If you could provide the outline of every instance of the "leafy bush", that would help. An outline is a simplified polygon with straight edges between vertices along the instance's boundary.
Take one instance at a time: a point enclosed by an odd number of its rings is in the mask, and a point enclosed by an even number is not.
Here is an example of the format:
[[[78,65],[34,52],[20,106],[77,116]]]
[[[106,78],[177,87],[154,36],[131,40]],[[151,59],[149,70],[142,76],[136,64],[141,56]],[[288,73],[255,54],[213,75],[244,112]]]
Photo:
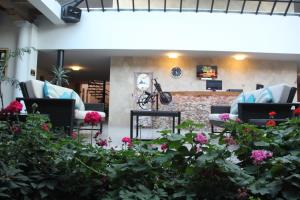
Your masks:
[[[191,121],[185,121],[179,127],[187,133],[181,135],[173,134],[169,130],[162,131],[162,137],[158,139],[148,142],[133,141],[133,145],[124,145],[122,150],[117,150],[81,144],[69,137],[53,133],[46,117],[36,114],[28,115],[26,122],[22,123],[17,120],[0,121],[0,199],[127,199],[147,200],[152,199],[248,199],[252,200],[267,199],[300,199],[300,118],[295,118],[278,126],[261,129],[252,125],[238,123],[231,121],[226,124],[225,131],[218,135],[199,133],[202,126]]]

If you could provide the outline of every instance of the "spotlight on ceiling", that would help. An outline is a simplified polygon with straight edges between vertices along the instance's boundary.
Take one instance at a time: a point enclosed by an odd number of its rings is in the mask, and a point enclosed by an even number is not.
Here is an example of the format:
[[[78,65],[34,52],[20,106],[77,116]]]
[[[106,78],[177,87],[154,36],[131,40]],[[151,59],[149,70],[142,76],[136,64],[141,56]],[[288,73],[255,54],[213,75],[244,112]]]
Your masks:
[[[178,58],[179,54],[177,53],[168,53],[167,55],[169,58],[174,59]]]
[[[82,67],[78,66],[70,66],[70,70],[71,69],[74,71],[78,71],[82,69]]]
[[[232,56],[235,60],[240,61],[245,60],[248,56],[244,54],[236,54]]]

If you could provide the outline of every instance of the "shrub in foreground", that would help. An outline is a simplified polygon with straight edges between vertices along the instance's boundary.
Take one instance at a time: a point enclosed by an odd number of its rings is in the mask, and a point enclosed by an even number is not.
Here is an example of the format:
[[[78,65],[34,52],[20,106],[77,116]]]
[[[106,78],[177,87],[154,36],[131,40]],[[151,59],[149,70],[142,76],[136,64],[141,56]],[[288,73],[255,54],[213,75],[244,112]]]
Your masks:
[[[37,114],[28,115],[25,123],[9,120],[0,122],[0,199],[7,199],[148,199],[258,199],[300,199],[300,119],[296,118],[276,126],[270,126],[265,129],[260,129],[252,125],[244,124],[231,121],[227,122],[225,131],[217,135],[200,133],[202,126],[191,121],[185,121],[179,127],[187,133],[181,135],[173,134],[169,130],[161,131],[162,137],[150,142],[142,142],[132,141],[128,138],[123,138],[123,149],[115,150],[106,144],[95,147],[78,143],[76,139],[53,132],[47,118]]]

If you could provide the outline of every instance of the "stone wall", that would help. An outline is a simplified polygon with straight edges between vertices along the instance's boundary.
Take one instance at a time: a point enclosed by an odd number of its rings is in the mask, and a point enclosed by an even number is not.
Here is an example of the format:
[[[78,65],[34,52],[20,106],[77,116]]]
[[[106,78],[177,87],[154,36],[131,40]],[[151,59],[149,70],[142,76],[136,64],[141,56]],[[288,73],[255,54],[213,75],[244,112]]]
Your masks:
[[[297,79],[297,64],[293,62],[282,61],[256,60],[249,59],[242,61],[237,61],[229,57],[225,58],[220,58],[216,57],[212,58],[208,57],[203,58],[199,57],[180,57],[177,59],[170,59],[166,57],[112,57],[111,63],[110,80],[110,99],[109,122],[109,126],[125,127],[129,127],[129,120],[130,110],[135,109],[136,105],[133,94],[135,89],[134,76],[134,72],[153,72],[153,77],[158,78],[163,90],[172,92],[177,91],[205,91],[206,82],[202,80],[197,79],[196,74],[196,66],[200,64],[207,65],[218,65],[218,79],[223,81],[223,90],[232,89],[242,89],[245,91],[250,91],[255,90],[257,83],[267,86],[282,83],[286,83],[296,87]],[[192,110],[199,106],[201,109],[196,111],[199,112],[202,110],[208,114],[210,104],[219,104],[223,102],[214,102],[203,97],[187,98],[174,96],[175,103],[183,108]],[[179,66],[183,71],[183,76],[178,79],[171,78],[171,69],[175,66]],[[199,101],[199,105],[190,107],[190,103],[193,104]],[[208,104],[205,108],[201,108],[202,104]],[[200,120],[205,121],[205,117],[201,117]],[[226,103],[231,101],[231,99],[226,99]],[[184,115],[193,117],[193,115],[185,114]],[[221,98],[216,101],[223,101]]]

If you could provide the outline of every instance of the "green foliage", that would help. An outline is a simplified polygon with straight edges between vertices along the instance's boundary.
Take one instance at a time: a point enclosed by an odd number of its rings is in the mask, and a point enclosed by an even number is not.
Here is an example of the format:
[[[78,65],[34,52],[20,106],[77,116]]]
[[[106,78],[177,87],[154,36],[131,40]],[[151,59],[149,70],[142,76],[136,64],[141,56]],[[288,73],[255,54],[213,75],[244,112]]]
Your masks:
[[[25,53],[29,54],[32,52],[30,51],[37,50],[33,47],[28,47],[24,48],[21,48],[14,51],[9,50],[5,58],[3,64],[1,61],[0,64],[0,96],[1,106],[2,110],[4,106],[3,100],[2,83],[7,83],[11,85],[12,86],[18,87],[19,81],[16,79],[9,77],[6,76],[7,66],[8,68],[8,63],[11,58],[17,58],[21,59],[21,55],[22,57]]]
[[[53,80],[52,78],[51,83],[53,83],[53,84],[61,86],[67,84],[65,85],[69,85],[68,79],[68,75],[67,75],[70,71],[65,69],[61,66],[53,66],[53,71],[52,69],[53,76]]]
[[[121,150],[107,149],[81,144],[67,136],[58,136],[42,128],[44,124],[48,124],[48,119],[41,115],[35,114],[28,116],[25,123],[19,123],[15,121],[0,121],[0,199],[94,199],[117,200],[134,199],[139,200],[158,199],[206,199],[210,200],[229,199],[267,200],[272,199],[300,199],[300,119],[295,118],[274,128],[260,129],[252,125],[229,122],[226,127],[226,131],[217,135],[206,135],[209,141],[202,144],[196,142],[195,137],[202,126],[191,121],[186,121],[179,125],[184,135],[173,134],[167,130],[162,132],[161,138],[148,142],[141,142],[135,141],[133,147]],[[263,149],[273,152],[273,157],[265,160],[259,164],[254,164],[251,158],[251,152],[256,149]],[[229,145],[224,138],[231,136],[238,145]],[[12,131],[12,127],[17,125],[21,128],[21,132],[16,133]],[[163,151],[159,150],[162,143],[169,147]]]

